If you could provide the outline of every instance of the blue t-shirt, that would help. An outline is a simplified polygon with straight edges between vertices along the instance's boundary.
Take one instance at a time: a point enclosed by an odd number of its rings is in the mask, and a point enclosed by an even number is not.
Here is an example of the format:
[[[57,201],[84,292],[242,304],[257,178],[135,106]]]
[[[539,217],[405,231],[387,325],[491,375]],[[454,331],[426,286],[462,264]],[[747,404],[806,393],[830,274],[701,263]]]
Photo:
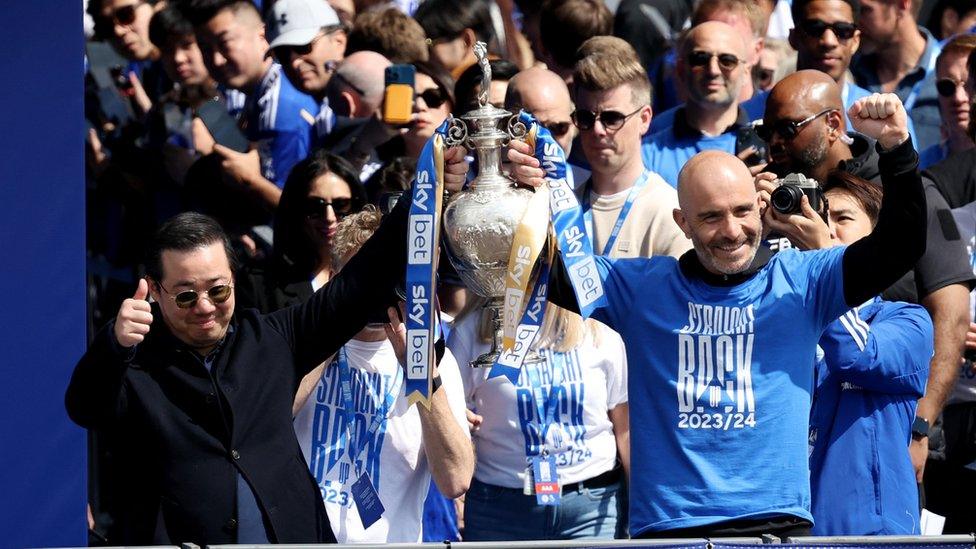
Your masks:
[[[668,128],[652,136],[650,140],[642,145],[641,150],[645,167],[658,174],[671,186],[677,187],[679,173],[684,164],[694,155],[705,150],[719,150],[735,154],[737,134],[732,130],[717,136],[699,136],[677,137],[672,128]]]
[[[907,450],[917,401],[924,394],[933,347],[933,327],[928,312],[920,305],[883,301],[877,298],[846,313],[830,325],[821,337],[824,359],[818,362],[815,395],[812,407],[809,433],[812,503],[815,535],[916,535],[920,533],[917,488],[914,469]]]
[[[849,309],[843,296],[842,246],[823,250],[803,252],[788,250],[779,253],[747,280],[732,287],[717,287],[686,277],[673,257],[621,259],[595,257],[608,300],[593,316],[620,333],[626,345],[629,373],[632,471],[630,509],[631,534],[707,525],[735,519],[758,519],[787,515],[811,520],[807,436],[816,344],[825,326]]]
[[[261,162],[262,175],[282,189],[292,167],[310,154],[315,116],[319,111],[319,106],[313,98],[297,90],[282,73],[281,65],[274,63],[265,75],[255,93],[248,95],[243,111],[245,133],[249,140],[257,144]]]

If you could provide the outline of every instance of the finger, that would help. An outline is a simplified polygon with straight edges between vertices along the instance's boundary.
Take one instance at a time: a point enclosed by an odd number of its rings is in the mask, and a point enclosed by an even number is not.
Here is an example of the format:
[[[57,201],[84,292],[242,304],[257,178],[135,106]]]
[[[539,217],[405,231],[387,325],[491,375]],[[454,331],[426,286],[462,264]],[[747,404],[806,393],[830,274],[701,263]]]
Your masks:
[[[736,154],[739,159],[745,161],[756,153],[757,151],[756,147],[751,145],[745,149]]]
[[[130,334],[137,334],[143,336],[149,333],[150,329],[150,325],[146,324],[136,323],[131,323],[126,325],[126,332]]]
[[[218,143],[214,143],[213,147],[213,151],[219,155],[224,158],[230,158],[233,152],[232,150]]]
[[[510,162],[520,166],[528,166],[537,168],[541,166],[540,162],[535,157],[531,155],[531,150],[528,151],[528,154],[510,147],[507,155]]]
[[[395,308],[391,307],[387,307],[387,312],[389,321],[389,325],[397,332],[401,331],[405,331],[405,327],[403,323],[400,319]]]
[[[513,150],[525,155],[531,155],[533,152],[532,148],[527,142],[519,140],[511,140],[508,145],[510,151]]]
[[[545,172],[541,168],[529,166],[514,165],[511,171],[513,173],[519,177],[524,178],[544,178]]]
[[[449,174],[458,175],[463,175],[467,173],[469,169],[469,163],[462,158],[461,161],[457,162],[450,163],[445,165],[445,173]]]
[[[808,196],[804,195],[801,198],[801,212],[804,217],[811,220],[820,216],[813,209],[809,202]]]
[[[878,98],[875,96],[870,97],[865,106],[868,114],[868,118],[876,119],[880,118],[878,112]]]
[[[444,154],[444,158],[446,163],[462,161],[466,155],[467,150],[463,147],[458,146],[454,146],[447,149]]]
[[[860,113],[862,109],[862,99],[854,102],[848,110],[848,117],[853,120],[859,118]]]
[[[763,172],[767,165],[767,163],[763,163],[753,166],[749,167],[749,171],[754,177]]]
[[[768,202],[770,196],[777,186],[774,181],[756,179],[756,186],[757,190],[761,193],[765,193],[764,199]]]
[[[138,310],[132,310],[123,316],[130,322],[149,326],[153,321],[153,316],[151,312]]]

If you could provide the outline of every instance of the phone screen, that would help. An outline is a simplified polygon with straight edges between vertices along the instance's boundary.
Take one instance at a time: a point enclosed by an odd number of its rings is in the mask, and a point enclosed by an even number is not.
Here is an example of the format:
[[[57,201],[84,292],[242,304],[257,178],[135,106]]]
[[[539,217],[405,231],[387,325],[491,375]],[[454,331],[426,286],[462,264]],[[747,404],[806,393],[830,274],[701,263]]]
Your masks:
[[[219,100],[213,99],[203,104],[196,110],[196,114],[208,129],[216,143],[227,147],[238,152],[245,153],[250,149],[250,143],[238,127],[234,118],[230,116],[225,107]]]

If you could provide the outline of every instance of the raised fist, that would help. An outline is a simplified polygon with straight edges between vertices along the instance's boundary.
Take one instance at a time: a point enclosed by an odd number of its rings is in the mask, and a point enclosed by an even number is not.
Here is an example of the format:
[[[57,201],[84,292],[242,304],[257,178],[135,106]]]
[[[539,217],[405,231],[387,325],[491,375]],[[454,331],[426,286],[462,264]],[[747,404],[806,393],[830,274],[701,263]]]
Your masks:
[[[901,101],[895,94],[887,93],[882,94],[876,93],[858,100],[849,108],[848,115],[854,129],[864,135],[878,141],[884,149],[889,150],[901,144],[909,137],[908,126],[908,115]]]
[[[149,331],[153,318],[150,305],[146,299],[148,295],[148,284],[145,278],[139,280],[138,286],[133,297],[125,300],[122,304],[117,316],[114,328],[114,334],[120,346],[125,348],[129,348],[143,341],[145,336]]]

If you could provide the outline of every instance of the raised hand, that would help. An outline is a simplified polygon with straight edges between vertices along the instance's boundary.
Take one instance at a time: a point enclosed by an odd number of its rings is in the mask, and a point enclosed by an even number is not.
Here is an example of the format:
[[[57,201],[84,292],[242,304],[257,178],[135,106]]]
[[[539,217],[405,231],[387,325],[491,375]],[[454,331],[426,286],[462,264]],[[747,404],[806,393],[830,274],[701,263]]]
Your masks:
[[[512,168],[509,175],[519,183],[533,187],[542,187],[545,183],[545,172],[541,167],[541,163],[533,155],[534,151],[530,145],[523,141],[513,140],[508,143],[508,159],[512,164]]]
[[[146,299],[148,295],[148,284],[145,278],[139,280],[138,286],[132,298],[124,300],[118,313],[114,327],[114,334],[119,345],[125,348],[129,348],[143,341],[145,336],[150,330],[150,326],[153,320],[150,304]]]
[[[445,166],[444,171],[444,184],[446,189],[451,192],[455,192],[460,191],[463,187],[469,167],[468,163],[465,158],[466,153],[466,149],[458,146],[449,148],[445,150],[444,157]]]
[[[889,150],[901,144],[909,137],[908,126],[908,115],[901,101],[895,94],[888,93],[882,94],[876,93],[858,100],[849,109],[848,116],[855,130],[862,134],[879,142],[883,149]]]

